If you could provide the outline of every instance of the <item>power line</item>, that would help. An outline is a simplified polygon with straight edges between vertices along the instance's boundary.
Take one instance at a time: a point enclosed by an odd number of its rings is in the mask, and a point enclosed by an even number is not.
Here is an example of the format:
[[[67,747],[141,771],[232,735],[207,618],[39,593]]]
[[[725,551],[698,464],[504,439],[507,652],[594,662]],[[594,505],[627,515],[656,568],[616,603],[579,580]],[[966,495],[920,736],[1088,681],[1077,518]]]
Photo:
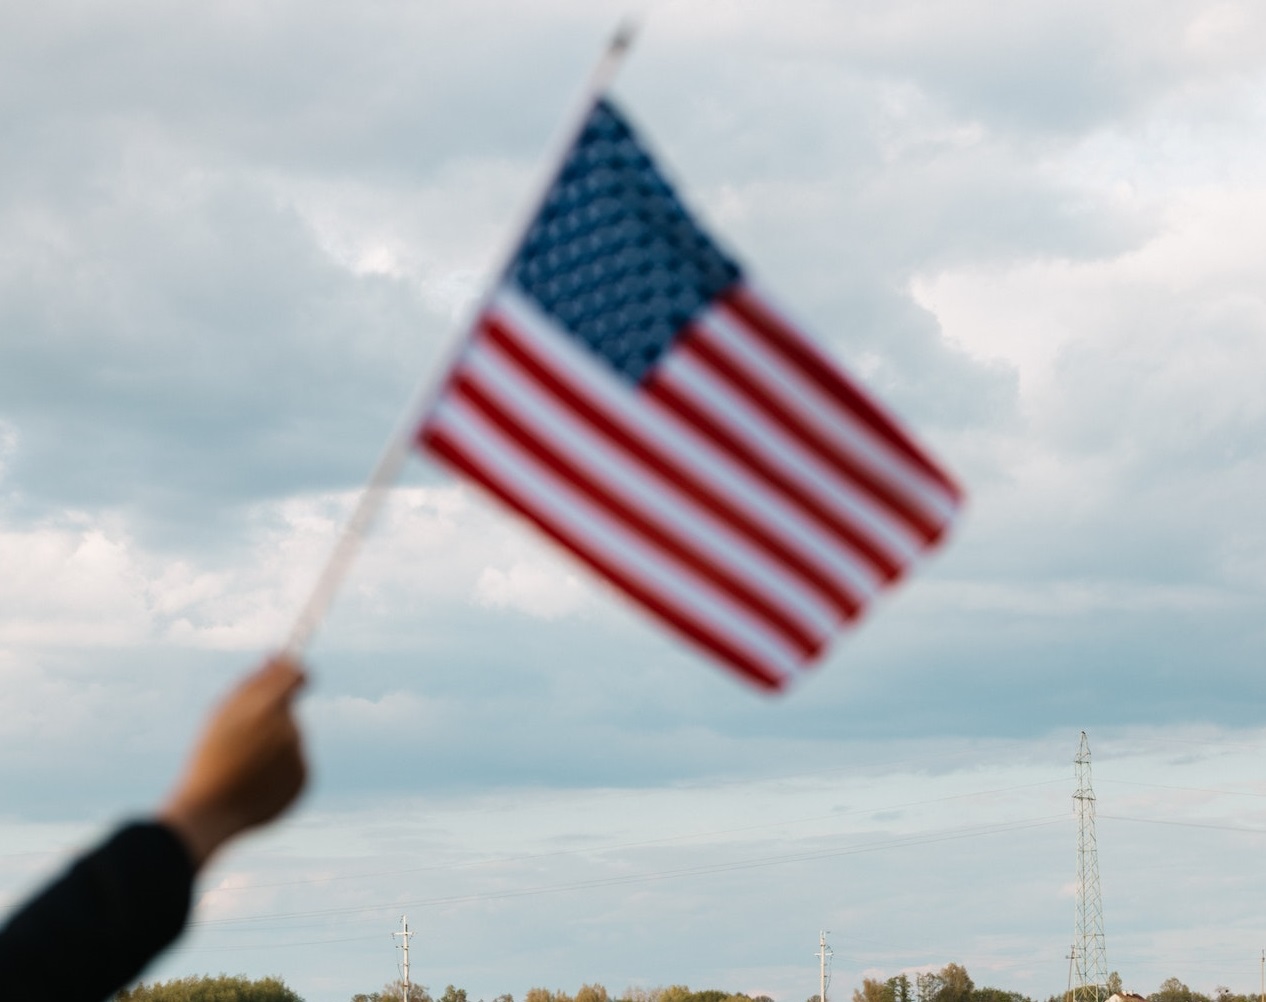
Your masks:
[[[1229,790],[1216,788],[1183,786],[1151,783],[1139,781],[1106,779],[1101,778],[1099,782],[1117,785],[1121,785],[1170,790],[1178,792],[1188,792],[1209,793],[1230,796],[1248,797],[1261,799],[1266,798],[1266,793],[1258,792]]]
[[[778,828],[867,814],[875,815],[929,805],[985,797],[1060,783],[1064,780],[1048,780],[886,805],[859,807],[850,810],[723,829],[717,829],[628,842],[505,856],[497,856],[417,867],[335,874],[320,877],[252,884],[232,889],[235,895],[258,890],[313,884],[327,884],[335,881],[360,880],[383,876],[398,876],[415,873],[436,872],[623,850]]]
[[[194,928],[208,928],[278,919],[380,912],[388,909],[434,907],[444,905],[504,899],[601,887],[622,885],[758,868],[979,837],[1066,823],[1064,814],[1037,818],[928,832],[882,841],[709,864],[599,878],[559,884],[490,892],[483,892],[368,906],[267,914],[226,919],[206,919],[190,923]]]
[[[1226,831],[1241,833],[1266,835],[1266,828],[1256,828],[1200,822],[1193,822],[1170,819],[1146,818],[1115,815],[1098,815],[1104,819],[1134,823]]]

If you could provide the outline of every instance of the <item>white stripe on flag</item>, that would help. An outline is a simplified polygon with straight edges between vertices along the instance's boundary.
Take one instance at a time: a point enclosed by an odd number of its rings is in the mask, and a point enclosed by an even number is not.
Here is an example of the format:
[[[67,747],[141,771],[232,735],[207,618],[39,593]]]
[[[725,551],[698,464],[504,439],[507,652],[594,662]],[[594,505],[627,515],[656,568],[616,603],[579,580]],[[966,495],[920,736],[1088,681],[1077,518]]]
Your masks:
[[[810,380],[886,443],[924,476],[931,479],[951,500],[954,515],[961,506],[963,499],[961,488],[915,439],[903,425],[899,417],[875,399],[860,385],[798,325],[791,322],[769,296],[755,286],[750,277],[720,298],[728,310],[741,318],[748,329],[761,338],[770,350],[778,352],[791,367]],[[950,525],[947,519],[941,530]]]
[[[802,631],[820,643],[841,619],[818,592],[790,573],[668,479],[619,450],[515,366],[496,346],[484,340],[479,351],[467,358],[462,371],[487,389],[530,435],[599,480],[624,503],[648,519],[666,527],[698,549],[704,558],[725,569],[754,593],[758,593],[788,619],[798,623]]]
[[[901,497],[940,524],[953,514],[956,504],[942,486],[913,465],[845,407],[824,393],[816,383],[803,378],[778,355],[751,333],[741,317],[723,304],[717,309],[707,311],[700,319],[699,327],[708,334],[707,340],[783,406],[878,478],[898,491]]]
[[[762,459],[846,523],[854,526],[894,563],[903,566],[913,562],[923,545],[904,521],[896,519],[888,508],[847,480],[784,428],[753,408],[740,391],[724,381],[700,358],[686,351],[671,354],[656,371],[656,380],[680,393],[760,455]]]
[[[521,448],[464,401],[448,396],[437,405],[427,423],[428,429],[448,434],[463,452],[506,496],[515,500],[540,521],[571,538],[574,549],[612,565],[669,602],[680,615],[729,640],[776,678],[785,678],[797,671],[804,658],[780,637],[691,568],[662,551],[647,546],[620,522]]]
[[[775,490],[727,452],[722,451],[680,418],[639,394],[590,353],[563,334],[529,302],[511,290],[499,290],[491,310],[533,354],[546,360],[550,371],[589,400],[631,428],[655,452],[686,468],[750,519],[761,524],[786,549],[863,603],[879,589],[880,579],[867,562],[825,529],[783,493]],[[906,563],[914,553],[913,543],[903,537],[893,548],[895,562]],[[840,510],[839,498],[826,495],[822,501],[848,519],[848,509]]]

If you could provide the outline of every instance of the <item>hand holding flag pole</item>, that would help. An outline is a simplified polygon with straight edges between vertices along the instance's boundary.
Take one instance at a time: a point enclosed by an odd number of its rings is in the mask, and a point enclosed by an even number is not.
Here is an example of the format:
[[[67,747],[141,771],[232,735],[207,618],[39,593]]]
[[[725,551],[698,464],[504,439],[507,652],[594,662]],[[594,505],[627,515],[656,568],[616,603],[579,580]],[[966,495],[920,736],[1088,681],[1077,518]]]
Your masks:
[[[438,389],[392,439],[291,638],[290,654],[305,646],[411,441],[521,514],[666,625],[756,685],[780,690],[814,664],[839,629],[855,624],[872,601],[944,538],[964,499],[959,486],[891,414],[782,314],[692,216],[606,90],[631,37],[625,28],[612,42],[590,81],[578,123],[512,253],[485,297]]]

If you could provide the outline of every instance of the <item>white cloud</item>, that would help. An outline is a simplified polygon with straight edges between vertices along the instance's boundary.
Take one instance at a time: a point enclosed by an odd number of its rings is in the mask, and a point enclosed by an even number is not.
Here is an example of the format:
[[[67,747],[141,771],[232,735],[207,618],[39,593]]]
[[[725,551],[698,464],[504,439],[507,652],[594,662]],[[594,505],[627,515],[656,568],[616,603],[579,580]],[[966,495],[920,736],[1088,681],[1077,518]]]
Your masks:
[[[484,569],[476,583],[475,596],[481,604],[494,608],[512,608],[546,619],[556,619],[574,612],[585,604],[586,594],[581,582],[575,574],[559,566],[557,561],[531,563],[518,560],[506,569],[491,567]]]
[[[80,525],[43,526],[27,531],[0,531],[0,564],[6,571],[0,578],[0,603],[6,611],[0,625],[0,644],[7,646],[72,645],[97,645],[118,646],[146,641],[149,630],[145,576],[126,537],[83,516],[71,520]]]
[[[461,317],[498,261],[494,260],[509,238],[507,215],[513,215],[530,182],[531,166],[489,157],[446,164],[437,176],[387,187],[350,180],[301,180],[282,174],[268,179],[276,199],[292,207],[310,226],[319,246],[333,261],[357,274],[379,274],[408,280],[418,288],[429,308],[453,322]]]
[[[171,555],[144,547],[127,530],[120,515],[74,513],[30,527],[0,527],[0,562],[11,572],[0,578],[0,644],[14,647],[170,644],[223,650],[256,651],[277,645],[284,637],[341,532],[357,492],[286,497],[248,510],[243,528],[250,546],[234,553],[231,563],[205,555]],[[459,606],[470,597],[491,608],[512,608],[551,618],[573,611],[583,603],[582,585],[560,560],[503,513],[471,505],[463,488],[399,488],[391,492],[379,521],[363,542],[335,601],[370,626],[422,603]]]

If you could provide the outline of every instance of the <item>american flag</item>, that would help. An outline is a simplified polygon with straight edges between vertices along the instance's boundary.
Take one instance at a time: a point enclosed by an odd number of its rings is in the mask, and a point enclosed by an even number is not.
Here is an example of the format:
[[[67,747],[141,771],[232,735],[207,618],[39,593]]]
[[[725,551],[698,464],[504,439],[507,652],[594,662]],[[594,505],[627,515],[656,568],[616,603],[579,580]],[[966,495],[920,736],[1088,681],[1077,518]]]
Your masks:
[[[899,579],[918,556],[941,539],[963,501],[960,488],[888,412],[777,311],[692,218],[610,98],[596,100],[516,251],[416,431],[418,444],[507,503],[666,623],[759,686],[780,689],[814,662],[840,627],[854,624],[879,591]]]

